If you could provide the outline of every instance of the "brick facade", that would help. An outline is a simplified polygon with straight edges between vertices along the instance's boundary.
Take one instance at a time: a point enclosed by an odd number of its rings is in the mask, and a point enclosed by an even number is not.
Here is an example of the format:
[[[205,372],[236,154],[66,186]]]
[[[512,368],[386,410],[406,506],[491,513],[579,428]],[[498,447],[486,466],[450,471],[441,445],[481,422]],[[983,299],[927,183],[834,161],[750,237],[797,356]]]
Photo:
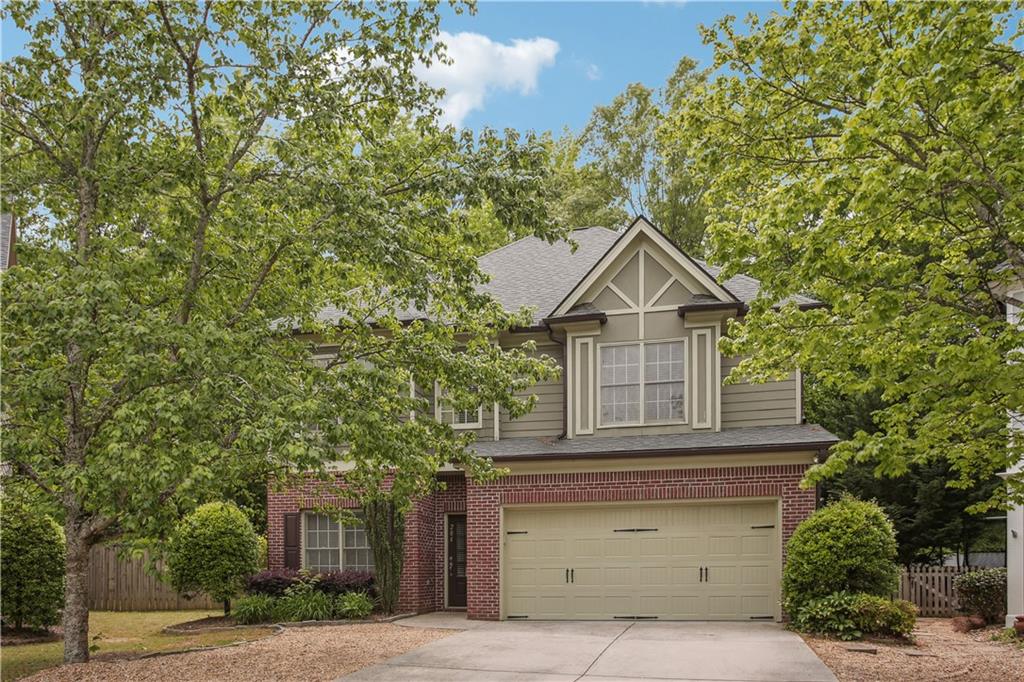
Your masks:
[[[500,612],[500,584],[501,510],[504,505],[526,504],[577,503],[775,497],[782,499],[782,543],[786,542],[797,525],[815,509],[815,491],[798,487],[807,465],[795,464],[662,470],[511,475],[485,485],[467,484],[461,474],[440,474],[444,488],[416,502],[406,521],[405,563],[402,575],[400,609],[409,613],[444,609],[444,595],[446,514],[467,513],[467,608],[470,619],[498,619]],[[319,482],[308,482],[298,488],[282,492],[268,491],[268,534],[270,567],[281,567],[284,563],[283,536],[283,514],[324,506],[353,507],[355,502],[331,495]]]

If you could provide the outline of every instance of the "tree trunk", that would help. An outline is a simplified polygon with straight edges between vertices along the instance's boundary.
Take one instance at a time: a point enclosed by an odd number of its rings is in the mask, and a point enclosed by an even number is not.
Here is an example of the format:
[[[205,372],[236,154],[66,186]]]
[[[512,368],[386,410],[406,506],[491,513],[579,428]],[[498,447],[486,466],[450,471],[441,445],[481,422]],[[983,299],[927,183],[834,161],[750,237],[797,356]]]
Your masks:
[[[223,603],[223,606],[224,616],[226,616],[230,615],[230,600],[225,599]]]
[[[65,531],[67,546],[65,566],[66,581],[62,621],[64,640],[64,663],[87,662],[89,657],[88,623],[89,619],[88,602],[88,580],[90,543],[83,539],[80,525],[72,518],[65,523]]]

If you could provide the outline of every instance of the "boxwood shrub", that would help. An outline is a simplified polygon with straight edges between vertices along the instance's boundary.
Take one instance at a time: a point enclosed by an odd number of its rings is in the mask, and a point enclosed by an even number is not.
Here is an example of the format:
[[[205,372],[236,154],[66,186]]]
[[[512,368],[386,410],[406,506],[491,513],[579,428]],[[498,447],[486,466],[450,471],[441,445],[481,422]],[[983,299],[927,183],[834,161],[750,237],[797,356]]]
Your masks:
[[[994,568],[968,572],[955,577],[953,582],[961,610],[969,614],[981,616],[987,623],[999,622],[1005,614],[1007,595],[1007,573],[1005,568]]]
[[[783,606],[794,619],[802,606],[813,600],[822,599],[836,593],[863,594],[890,597],[898,587],[897,547],[893,526],[877,503],[857,500],[847,496],[817,511],[799,525],[787,544],[787,556],[783,576]]]
[[[19,629],[25,627],[44,628],[57,623],[64,596],[64,576],[65,542],[63,531],[54,520],[15,501],[3,499],[3,513],[0,522],[0,574],[3,580],[0,595],[0,612],[6,625]]]

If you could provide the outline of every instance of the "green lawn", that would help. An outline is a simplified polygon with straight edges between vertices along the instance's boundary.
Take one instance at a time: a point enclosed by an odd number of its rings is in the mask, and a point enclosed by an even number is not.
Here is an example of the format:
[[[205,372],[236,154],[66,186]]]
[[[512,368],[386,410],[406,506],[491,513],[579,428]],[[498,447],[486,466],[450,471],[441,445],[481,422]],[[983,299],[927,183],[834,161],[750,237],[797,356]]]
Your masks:
[[[270,634],[268,628],[251,628],[179,635],[162,634],[161,629],[166,626],[220,614],[213,611],[163,611],[159,612],[94,612],[90,614],[90,637],[93,648],[92,656],[99,659],[116,654],[182,650],[194,647],[221,645],[243,640],[253,640]],[[0,651],[0,667],[3,682],[20,678],[48,667],[59,665],[62,660],[63,642],[56,642],[4,647]]]

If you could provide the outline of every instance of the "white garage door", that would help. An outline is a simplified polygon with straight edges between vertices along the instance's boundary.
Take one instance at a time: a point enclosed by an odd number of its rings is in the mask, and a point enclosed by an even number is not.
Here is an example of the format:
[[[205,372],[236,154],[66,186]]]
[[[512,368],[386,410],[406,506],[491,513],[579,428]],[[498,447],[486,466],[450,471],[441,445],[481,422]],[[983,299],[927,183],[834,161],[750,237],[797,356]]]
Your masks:
[[[773,501],[702,504],[664,504],[506,508],[504,517],[503,600],[505,617],[540,619],[593,619],[640,618],[714,620],[770,619],[778,617],[780,546],[776,528],[778,503]]]

